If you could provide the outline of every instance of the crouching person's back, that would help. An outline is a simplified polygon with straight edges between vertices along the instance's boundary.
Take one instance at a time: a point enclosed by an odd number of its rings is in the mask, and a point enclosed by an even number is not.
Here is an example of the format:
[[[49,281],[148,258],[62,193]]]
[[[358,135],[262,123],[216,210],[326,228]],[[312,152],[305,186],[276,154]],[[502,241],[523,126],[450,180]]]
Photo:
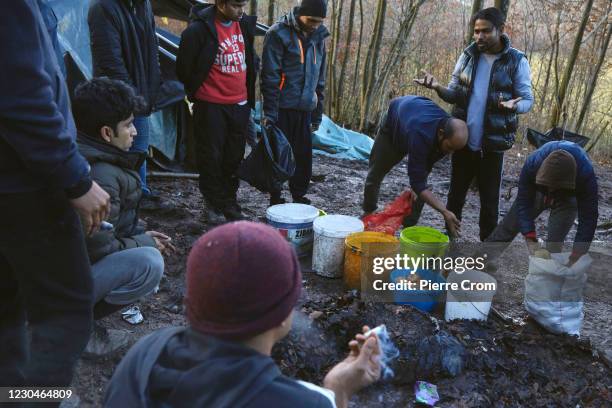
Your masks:
[[[117,368],[107,388],[104,406],[161,407],[345,407],[352,393],[378,379],[380,374],[379,352],[376,337],[365,339],[361,334],[350,343],[351,355],[329,372],[324,381],[325,388],[291,379],[283,375],[270,356],[273,345],[283,338],[291,328],[293,310],[301,291],[301,272],[294,251],[278,232],[265,225],[246,222],[237,222],[218,227],[201,237],[192,248],[187,264],[185,304],[190,327],[162,329],[140,340],[130,351]]]

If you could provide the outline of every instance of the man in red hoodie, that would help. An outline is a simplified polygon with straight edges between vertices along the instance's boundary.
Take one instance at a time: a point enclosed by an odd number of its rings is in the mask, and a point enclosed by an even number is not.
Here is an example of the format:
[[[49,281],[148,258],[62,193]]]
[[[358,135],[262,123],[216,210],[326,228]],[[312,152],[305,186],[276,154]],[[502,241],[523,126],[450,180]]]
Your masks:
[[[236,197],[239,181],[235,173],[243,157],[251,108],[254,108],[255,71],[255,55],[253,43],[257,17],[243,15],[247,0],[217,0],[214,6],[197,4],[191,11],[192,22],[182,34],[176,64],[177,76],[184,85],[187,95],[194,104],[196,155],[200,176],[200,189],[205,201],[205,213],[209,222],[215,224],[223,222],[223,216],[227,221],[243,219]]]

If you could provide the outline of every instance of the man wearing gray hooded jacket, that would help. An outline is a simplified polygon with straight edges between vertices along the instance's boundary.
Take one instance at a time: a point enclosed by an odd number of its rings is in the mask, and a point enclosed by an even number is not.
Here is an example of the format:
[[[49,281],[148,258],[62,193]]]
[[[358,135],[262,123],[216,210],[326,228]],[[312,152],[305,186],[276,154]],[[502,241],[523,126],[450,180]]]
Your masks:
[[[325,0],[302,0],[301,4],[285,15],[271,27],[265,37],[262,56],[261,89],[263,100],[264,125],[274,123],[282,130],[292,147],[296,162],[296,171],[289,181],[290,191],[294,202],[309,204],[310,200],[305,197],[312,173],[312,146],[311,133],[319,127],[322,117],[325,81],[326,50],[324,40],[329,36],[329,32],[322,24],[326,15],[327,5]],[[280,191],[271,193],[270,205],[284,203]]]

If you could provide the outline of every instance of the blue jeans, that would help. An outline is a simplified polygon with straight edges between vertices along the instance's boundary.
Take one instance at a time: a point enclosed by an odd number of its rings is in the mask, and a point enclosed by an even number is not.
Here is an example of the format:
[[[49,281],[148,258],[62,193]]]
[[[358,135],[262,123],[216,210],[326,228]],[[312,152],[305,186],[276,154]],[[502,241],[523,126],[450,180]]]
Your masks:
[[[147,153],[149,146],[149,135],[150,131],[149,120],[149,116],[136,116],[134,119],[134,125],[137,131],[137,135],[134,139],[133,145],[131,146],[130,151]],[[143,195],[150,195],[151,193],[147,185],[146,176],[146,159],[139,170],[139,174],[141,179]]]

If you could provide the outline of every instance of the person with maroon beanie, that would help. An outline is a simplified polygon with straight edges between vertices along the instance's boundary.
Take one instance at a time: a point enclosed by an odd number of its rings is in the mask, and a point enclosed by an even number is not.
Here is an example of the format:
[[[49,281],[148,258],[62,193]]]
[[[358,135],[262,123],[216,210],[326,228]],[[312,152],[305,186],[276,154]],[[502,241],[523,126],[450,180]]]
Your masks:
[[[256,56],[253,45],[257,17],[244,15],[247,0],[216,0],[215,5],[197,4],[191,10],[191,23],[182,34],[176,62],[177,77],[184,84],[187,95],[194,104],[193,112],[195,125],[196,159],[200,176],[199,184],[205,203],[205,214],[209,223],[216,224],[223,222],[223,216],[227,221],[244,219],[236,198],[239,182],[236,173],[244,154],[251,108],[255,107]]]
[[[295,251],[276,230],[263,224],[241,221],[215,228],[204,235],[194,244],[187,261],[185,306],[189,328],[164,328],[139,341],[118,366],[109,384],[104,401],[105,406],[152,406],[277,407],[346,407],[352,394],[380,378],[380,352],[376,336],[357,335],[349,344],[351,352],[345,360],[334,367],[324,378],[324,388],[283,376],[270,356],[272,347],[288,333],[292,326],[293,310],[301,293],[302,277]]]

